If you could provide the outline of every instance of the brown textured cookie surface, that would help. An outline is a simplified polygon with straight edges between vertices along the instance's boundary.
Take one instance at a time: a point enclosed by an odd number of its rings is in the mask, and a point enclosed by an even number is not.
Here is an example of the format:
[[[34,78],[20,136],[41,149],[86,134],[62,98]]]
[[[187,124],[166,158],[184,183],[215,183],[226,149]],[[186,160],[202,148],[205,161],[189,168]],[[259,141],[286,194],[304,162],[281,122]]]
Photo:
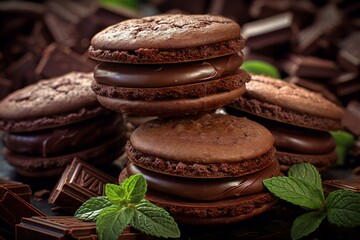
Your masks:
[[[82,120],[102,114],[106,111],[98,103],[96,97],[91,88],[91,83],[93,79],[92,73],[87,73],[73,72],[62,76],[48,80],[44,80],[17,91],[11,94],[0,103],[0,128],[9,131],[28,131],[62,125]]]
[[[228,163],[238,162],[249,159],[259,157],[272,149],[273,145],[273,138],[270,132],[264,127],[256,123],[245,118],[239,118],[227,115],[206,114],[199,116],[180,118],[175,118],[168,120],[153,120],[142,125],[133,132],[130,138],[130,142],[135,149],[145,154],[155,155],[155,156],[176,161],[198,163],[213,163],[217,162]]]
[[[177,14],[173,15],[160,15],[128,20],[109,27],[95,35],[91,41],[91,45],[89,49],[89,54],[92,58],[103,61],[129,63],[165,63],[184,62],[212,58],[226,55],[240,51],[244,46],[244,39],[240,37],[240,29],[239,25],[230,19],[221,16],[203,15],[188,15]]]
[[[322,130],[338,130],[341,126],[341,120],[343,113],[343,109],[337,106],[324,98],[320,95],[307,90],[292,84],[287,83],[281,80],[263,76],[255,75],[251,75],[251,81],[246,85],[247,89],[246,94],[237,102],[233,105],[234,107],[254,114],[263,117],[295,125]]]
[[[261,170],[270,164],[274,156],[273,147],[273,137],[267,129],[260,125],[245,118],[239,118],[227,115],[206,114],[200,116],[168,119],[170,120],[153,120],[141,125],[132,134],[126,148],[129,159],[136,164],[151,170],[165,173],[171,175],[198,177],[214,177],[237,176]]]

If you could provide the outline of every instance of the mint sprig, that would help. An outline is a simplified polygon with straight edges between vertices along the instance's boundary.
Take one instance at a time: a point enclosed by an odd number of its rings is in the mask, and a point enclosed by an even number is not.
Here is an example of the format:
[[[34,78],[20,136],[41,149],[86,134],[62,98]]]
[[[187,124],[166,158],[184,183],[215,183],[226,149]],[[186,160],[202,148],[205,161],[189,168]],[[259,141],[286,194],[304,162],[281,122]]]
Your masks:
[[[343,227],[353,227],[360,226],[360,194],[344,190],[337,190],[329,194],[326,200],[328,212],[327,217],[329,222],[338,226]]]
[[[106,208],[111,206],[112,205],[106,196],[101,196],[97,197],[94,197],[86,201],[75,213],[75,217],[83,221],[96,221],[101,212]]]
[[[305,236],[306,236],[317,229],[320,225],[322,221],[326,216],[326,212],[322,211],[311,211],[313,212],[306,213],[301,215],[294,220],[293,225],[291,229],[291,238],[294,239],[299,239]]]
[[[329,195],[325,200],[325,198],[321,182],[321,176],[315,167],[308,163],[303,164],[297,164],[291,167],[288,173],[289,177],[273,177],[262,181],[268,190],[281,199],[302,207],[308,210],[313,210],[310,212],[302,215],[295,219],[291,229],[291,238],[295,240],[306,236],[316,230],[320,225],[323,219],[327,217],[328,221],[332,224],[343,227],[355,227],[360,226],[360,194],[344,190],[338,190],[331,193]]]
[[[125,228],[129,225],[142,232],[154,236],[164,238],[176,238],[180,237],[180,232],[177,224],[168,212],[144,199],[145,194],[147,190],[147,183],[144,177],[140,174],[136,174],[131,176],[123,181],[120,185],[112,184],[106,184],[105,189],[105,196],[91,198],[82,205],[75,213],[75,217],[84,221],[96,221],[97,232],[99,240],[117,240]]]

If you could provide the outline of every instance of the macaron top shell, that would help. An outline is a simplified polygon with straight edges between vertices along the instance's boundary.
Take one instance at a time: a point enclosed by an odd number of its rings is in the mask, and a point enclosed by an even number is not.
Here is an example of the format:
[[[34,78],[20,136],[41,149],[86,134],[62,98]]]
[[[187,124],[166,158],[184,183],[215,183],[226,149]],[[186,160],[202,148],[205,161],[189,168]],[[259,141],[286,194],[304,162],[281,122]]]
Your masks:
[[[343,114],[343,109],[324,98],[319,94],[310,91],[301,87],[286,82],[281,80],[261,75],[251,75],[251,80],[246,86],[247,91],[244,97],[248,97],[279,106],[293,111],[326,118],[335,119],[341,119]]]
[[[205,114],[206,115],[172,119],[164,121],[157,120],[153,120],[146,123],[137,128],[132,134],[130,138],[131,145],[137,150],[142,153],[173,161],[208,164],[213,163],[235,163],[251,159],[256,158],[270,151],[273,147],[274,140],[272,134],[264,127],[257,123],[244,118],[240,118],[227,115]]]
[[[234,39],[240,37],[240,26],[232,20],[221,16],[203,15],[163,14],[165,15],[152,16],[136,19],[127,20],[111,26],[105,29],[94,36],[91,41],[91,45],[94,49],[130,51],[142,48],[155,49],[176,49],[200,46]]]
[[[52,79],[39,81],[37,84],[30,85],[11,94],[0,102],[0,119],[17,120],[42,117],[48,115],[54,115],[72,112],[81,108],[91,106],[97,105],[97,101],[96,96],[91,89],[91,83],[93,79],[92,73],[71,72],[71,73],[58,77]]]

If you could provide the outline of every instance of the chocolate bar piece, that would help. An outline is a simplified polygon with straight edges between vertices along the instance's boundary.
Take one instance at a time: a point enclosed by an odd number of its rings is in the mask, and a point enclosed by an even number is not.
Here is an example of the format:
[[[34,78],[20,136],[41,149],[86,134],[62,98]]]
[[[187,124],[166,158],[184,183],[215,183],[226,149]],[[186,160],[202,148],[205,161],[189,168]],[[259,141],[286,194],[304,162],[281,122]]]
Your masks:
[[[73,71],[88,72],[92,71],[95,65],[89,62],[82,58],[78,53],[72,52],[69,48],[63,47],[54,43],[49,45],[44,52],[44,56],[40,61],[34,72],[43,78],[49,78],[58,76],[63,75],[69,72]]]
[[[340,50],[338,53],[337,60],[341,67],[342,67],[347,70],[356,72],[360,70],[360,49],[358,45],[359,45],[360,41],[360,33],[359,31],[350,35],[344,40],[339,44],[340,48]]]
[[[309,56],[291,55],[282,62],[282,67],[284,71],[290,75],[305,78],[334,78],[339,74],[339,70],[337,66],[333,61],[315,57]]]
[[[336,7],[332,4],[328,4],[320,10],[316,20],[312,25],[308,27],[303,30],[298,34],[297,41],[295,49],[298,52],[302,54],[310,54],[316,51],[319,46],[319,41],[325,39],[329,40],[333,38],[336,31],[341,25],[343,23],[343,19],[341,14]]]
[[[14,193],[23,199],[28,202],[30,202],[31,190],[28,184],[24,184],[22,183],[9,180],[5,179],[0,179],[0,186],[5,188],[10,191]]]
[[[208,8],[206,12],[210,14],[216,15],[220,15],[225,16],[234,20],[234,21],[242,23],[247,22],[250,20],[249,13],[248,8],[249,10],[249,3],[245,1],[231,0],[210,0],[208,4]],[[191,5],[193,4],[192,2]]]
[[[75,212],[85,201],[92,197],[100,196],[104,195],[104,185],[107,183],[117,183],[116,179],[104,173],[90,165],[80,160],[75,158],[71,164],[66,168],[57,184],[51,194],[49,199],[49,203],[55,204],[71,212]]]
[[[360,102],[358,101],[353,101],[349,102],[346,108],[346,110],[342,119],[342,123],[345,129],[354,134],[358,136],[360,136]]]
[[[317,9],[313,2],[309,0],[303,0],[299,1],[295,0],[278,0],[274,1],[262,0],[252,0],[249,12],[251,17],[256,18],[264,18],[285,12],[290,11],[295,13],[296,17],[300,18],[301,22],[305,22],[306,23],[313,20],[315,14]]]
[[[96,234],[96,222],[83,222],[71,216],[49,216],[47,217],[41,217],[23,218],[20,224],[16,225],[16,235],[17,239],[37,240],[41,239],[54,240],[73,239],[90,240],[97,239]]]
[[[360,75],[356,72],[349,72],[347,73],[343,73],[341,74],[337,77],[330,80],[329,83],[334,93],[345,102],[347,102],[350,100],[360,100]]]
[[[7,96],[8,94],[14,90],[14,86],[13,82],[9,80],[4,78],[0,78],[0,100]]]
[[[75,27],[68,22],[65,21],[56,15],[49,12],[44,15],[44,20],[46,25],[55,41],[60,44],[67,47],[71,47],[76,45],[77,36]]]
[[[247,23],[243,25],[243,35],[247,42],[246,42],[248,47],[253,50],[263,48],[277,44],[291,42],[292,38],[297,30],[296,24],[295,26],[292,12],[288,12],[277,15],[263,19]]]
[[[351,191],[356,193],[360,193],[360,179],[344,179],[342,180],[327,180],[323,181],[323,185],[324,191],[327,195],[328,194],[333,191],[341,189]]]
[[[0,186],[0,218],[9,225],[15,227],[15,224],[20,223],[21,218],[25,217],[40,216],[46,216],[42,212],[35,208],[27,202],[17,195],[5,188]]]
[[[23,218],[20,224],[16,225],[16,235],[17,239],[36,240],[42,239],[51,240],[63,240],[67,239],[86,240],[97,240],[96,229],[96,222],[83,222],[71,216],[49,216],[47,217],[41,217]],[[126,227],[119,238],[119,240],[134,240],[138,239],[147,240],[153,239],[152,237],[142,233],[136,231],[129,227]]]
[[[34,83],[38,80],[38,78],[35,73],[35,70],[37,63],[35,56],[31,53],[29,52],[21,57],[20,59],[10,65],[6,71],[6,77],[16,82],[16,88],[18,88]]]

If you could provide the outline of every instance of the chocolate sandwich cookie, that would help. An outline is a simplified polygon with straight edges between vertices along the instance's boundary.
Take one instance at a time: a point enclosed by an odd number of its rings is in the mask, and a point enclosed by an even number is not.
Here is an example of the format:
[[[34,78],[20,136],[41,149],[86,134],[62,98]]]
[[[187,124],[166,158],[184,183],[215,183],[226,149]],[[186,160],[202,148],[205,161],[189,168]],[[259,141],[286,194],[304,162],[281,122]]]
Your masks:
[[[132,133],[126,147],[129,162],[126,168],[119,176],[120,183],[126,176],[140,173],[147,179],[148,185],[147,199],[165,208],[180,222],[195,224],[212,224],[236,222],[256,215],[270,208],[276,200],[273,195],[266,191],[261,181],[280,174],[279,165],[275,158],[272,135],[266,128],[250,120],[227,115],[206,114],[200,116],[177,118],[165,120],[152,120],[141,125]]]
[[[332,137],[327,131],[338,130],[341,128],[341,120],[343,113],[343,109],[322,97],[321,95],[280,80],[258,75],[252,75],[252,81],[247,86],[248,91],[234,103],[230,105],[227,109],[230,114],[245,116],[264,125],[271,131],[275,138],[276,155],[281,164],[281,168],[285,173],[290,166],[297,163],[308,162],[313,164],[320,170],[324,171],[336,162],[337,156],[335,151],[336,145]]]
[[[102,61],[94,70],[94,76],[95,80],[92,87],[100,103],[105,107],[113,111],[145,116],[169,116],[195,114],[212,110],[230,103],[240,96],[245,92],[245,83],[250,80],[249,75],[243,70],[239,68],[243,62],[243,55],[241,51],[244,46],[244,41],[240,35],[240,26],[229,19],[220,16],[200,15],[162,15],[125,21],[107,28],[93,37],[89,53],[91,58]]]
[[[163,14],[163,15],[144,17],[145,18],[127,20],[111,26],[98,33],[92,38],[89,53],[90,57],[97,60],[106,62],[159,64],[162,63],[175,63],[201,60],[223,56],[235,53],[239,51],[244,47],[245,41],[240,35],[240,28],[238,24],[232,20],[221,16],[203,15]]]
[[[99,165],[113,160],[121,154],[125,140],[123,116],[112,113],[99,105],[90,86],[93,79],[92,74],[88,73],[73,72],[56,78],[41,81],[13,93],[0,102],[0,129],[5,131],[3,136],[4,148],[3,153],[8,162],[13,165],[20,174],[33,177],[42,177],[60,174],[66,166],[74,157],[78,157],[92,164]]]

